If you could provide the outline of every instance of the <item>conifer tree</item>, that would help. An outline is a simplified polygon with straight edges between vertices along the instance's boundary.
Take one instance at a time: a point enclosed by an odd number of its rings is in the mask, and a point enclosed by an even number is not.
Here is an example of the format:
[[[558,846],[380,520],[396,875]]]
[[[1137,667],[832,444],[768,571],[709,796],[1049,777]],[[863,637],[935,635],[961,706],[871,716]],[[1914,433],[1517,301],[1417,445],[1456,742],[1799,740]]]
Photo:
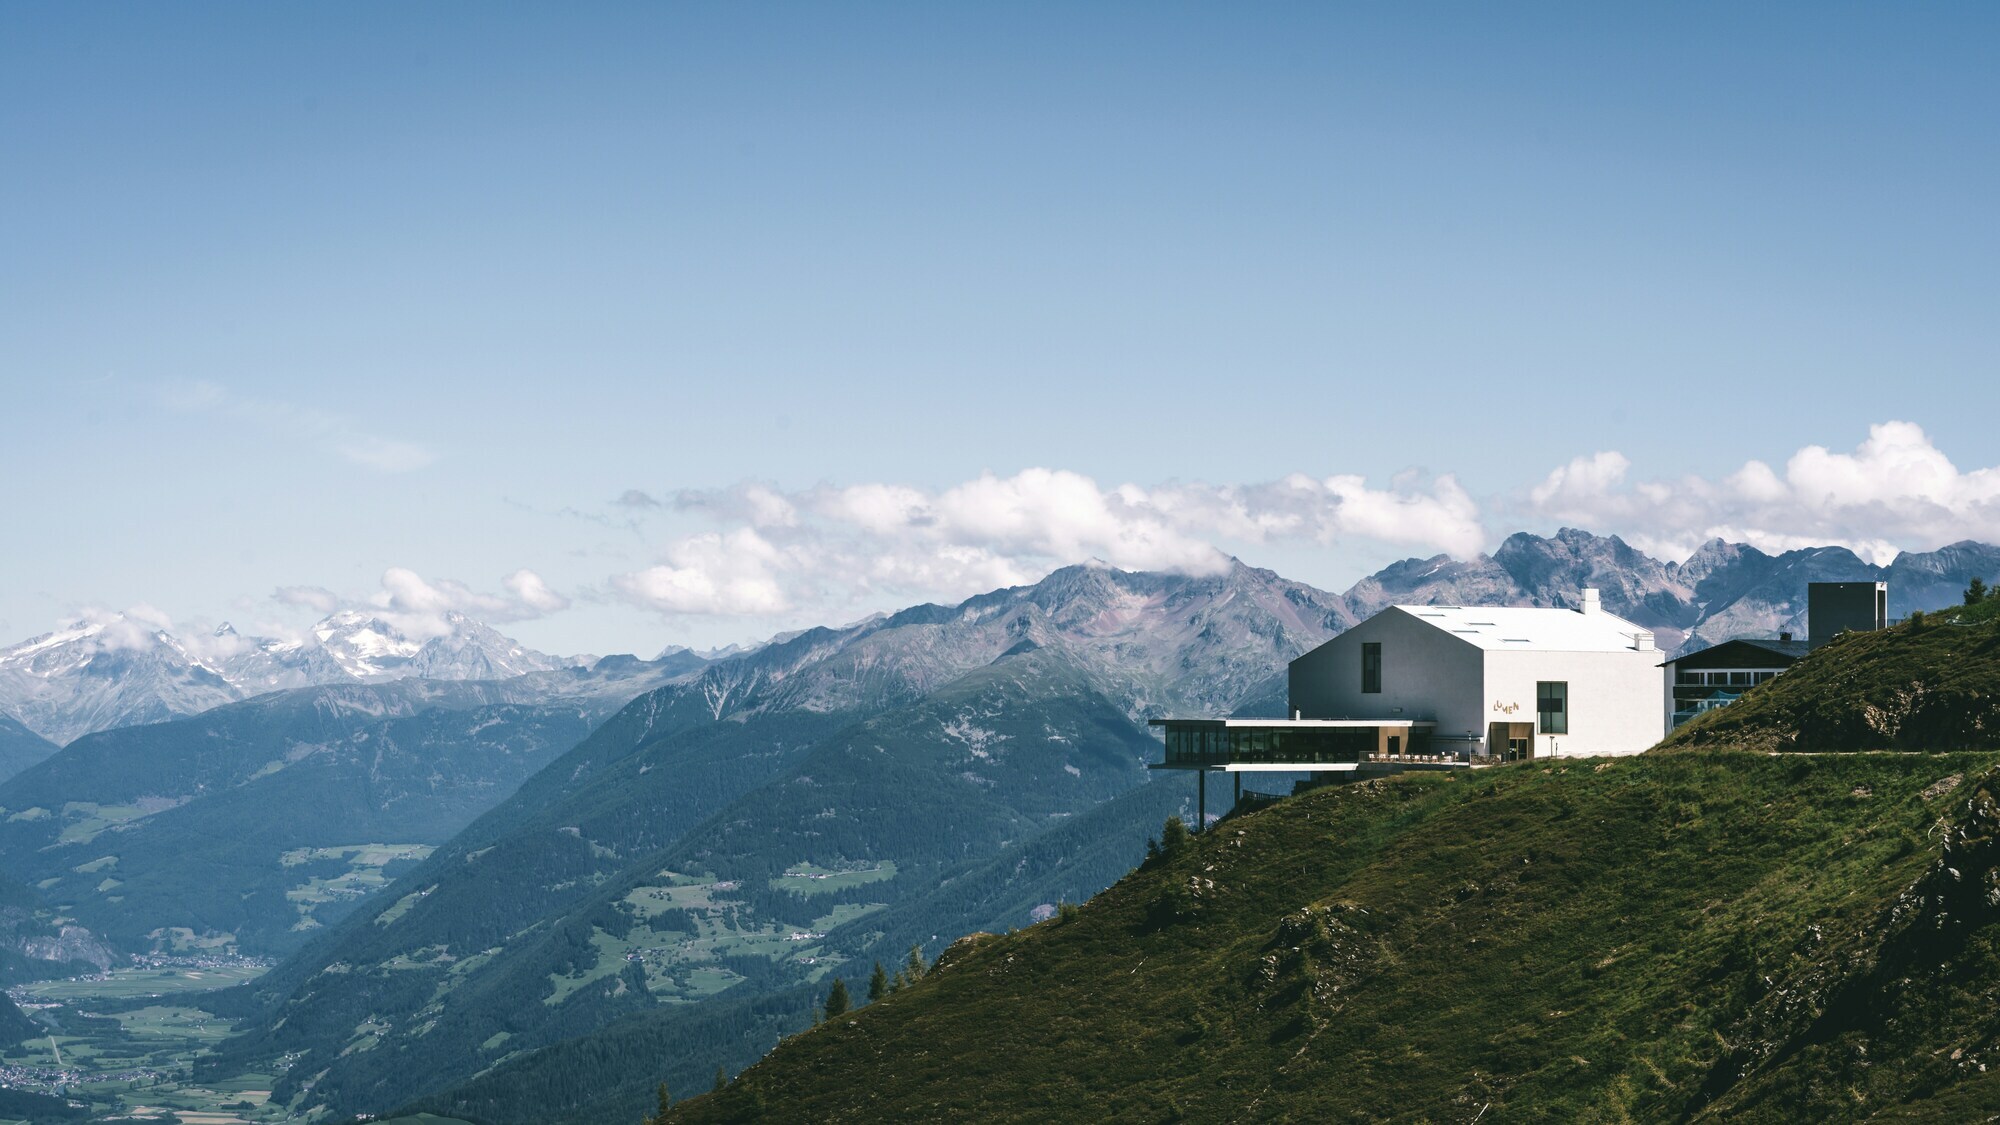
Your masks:
[[[1166,818],[1161,835],[1161,849],[1163,854],[1170,857],[1177,855],[1186,847],[1190,839],[1190,833],[1183,819],[1177,815]]]
[[[713,1092],[721,1092],[727,1087],[729,1079],[724,1066],[718,1065],[715,1074],[714,1084],[712,1088]]]
[[[666,1125],[671,1101],[668,1085],[663,1081],[657,1085],[657,1109],[654,1115],[647,1116],[642,1119],[642,1125]]]
[[[1987,598],[1989,594],[1984,579],[1980,577],[1973,577],[1963,595],[1964,604],[1968,606],[1976,605]]]
[[[921,943],[912,945],[908,954],[905,966],[903,971],[909,984],[914,984],[923,978],[927,971],[927,967],[922,952]]]
[[[845,1014],[850,1007],[850,1000],[845,981],[836,977],[825,1004],[825,1017],[830,1020]]]
[[[890,985],[888,977],[881,963],[877,961],[874,965],[868,989],[868,998],[871,1003],[881,999],[890,991]]]

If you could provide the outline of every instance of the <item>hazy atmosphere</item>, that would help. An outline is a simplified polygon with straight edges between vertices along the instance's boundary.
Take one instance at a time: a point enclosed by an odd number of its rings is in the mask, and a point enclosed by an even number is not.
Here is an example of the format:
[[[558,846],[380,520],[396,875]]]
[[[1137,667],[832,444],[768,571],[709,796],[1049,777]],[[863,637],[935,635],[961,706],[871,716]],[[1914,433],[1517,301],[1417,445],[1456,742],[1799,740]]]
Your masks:
[[[1533,6],[1088,6],[701,5],[9,6],[0,40],[0,311],[10,432],[0,456],[16,545],[0,601],[0,637],[29,637],[79,613],[141,609],[190,632],[224,621],[280,636],[335,606],[465,607],[546,652],[654,652],[670,642],[706,646],[1032,580],[1067,561],[1204,572],[1228,554],[1334,590],[1398,557],[1488,551],[1508,532],[1580,525],[1675,559],[1715,534],[1767,548],[1844,542],[1871,559],[2000,532],[2000,436],[1980,413],[1997,366],[2000,13],[1972,4],[1914,8]]]

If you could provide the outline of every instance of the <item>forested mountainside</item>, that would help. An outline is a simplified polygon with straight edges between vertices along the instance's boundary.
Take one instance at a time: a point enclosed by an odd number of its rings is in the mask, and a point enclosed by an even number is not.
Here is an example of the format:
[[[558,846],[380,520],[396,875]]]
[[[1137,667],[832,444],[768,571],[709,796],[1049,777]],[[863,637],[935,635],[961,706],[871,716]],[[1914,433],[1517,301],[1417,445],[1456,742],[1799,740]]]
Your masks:
[[[32,889],[0,870],[0,986],[102,970],[115,961],[117,954],[95,935],[56,912]]]
[[[1225,711],[1339,624],[1314,592],[1250,567],[1203,579],[1076,566],[1035,585],[978,597],[956,607],[921,607],[844,630],[815,630],[714,666],[635,703],[334,933],[261,981],[243,1010],[258,1017],[217,1066],[303,1049],[329,1061],[310,1093],[345,1111],[384,1111],[412,1093],[446,1089],[518,1053],[588,1032],[628,1011],[697,1001],[732,986],[757,992],[812,980],[882,939],[864,918],[928,898],[950,870],[977,868],[1146,781],[1151,739],[1135,719],[1156,708]],[[690,941],[685,955],[634,961],[627,917]],[[896,922],[930,943],[988,918],[925,915]],[[388,1031],[373,1051],[347,1053],[357,1004]],[[1008,897],[990,886],[961,905],[981,910]],[[1118,871],[1105,870],[1070,894],[1093,892]],[[507,1008],[508,1034],[484,1026]]]
[[[0,785],[0,861],[11,875],[38,883],[44,899],[125,951],[188,948],[272,955],[292,949],[512,792],[521,781],[580,740],[617,702],[597,693],[516,704],[519,684],[406,682],[319,687],[266,695],[185,719],[88,735]]]
[[[2000,1110],[2000,1035],[1991,1019],[2000,991],[2000,757],[1992,740],[1981,751],[1767,754],[1783,725],[1797,748],[1867,749],[1814,733],[1815,702],[1866,714],[1825,693],[1884,682],[1891,693],[1928,682],[1941,636],[1951,637],[1951,667],[1980,683],[2000,683],[1992,622],[1962,626],[1925,623],[1836,643],[1702,724],[1702,748],[1619,759],[1530,762],[1458,775],[1415,775],[1317,790],[1181,840],[1082,908],[1018,932],[978,935],[952,946],[922,983],[788,1039],[723,1091],[685,1102],[671,1120],[1228,1119],[1974,1120]],[[1715,725],[1738,707],[1740,742]]]
[[[11,718],[0,714],[0,783],[55,753],[58,747]]]

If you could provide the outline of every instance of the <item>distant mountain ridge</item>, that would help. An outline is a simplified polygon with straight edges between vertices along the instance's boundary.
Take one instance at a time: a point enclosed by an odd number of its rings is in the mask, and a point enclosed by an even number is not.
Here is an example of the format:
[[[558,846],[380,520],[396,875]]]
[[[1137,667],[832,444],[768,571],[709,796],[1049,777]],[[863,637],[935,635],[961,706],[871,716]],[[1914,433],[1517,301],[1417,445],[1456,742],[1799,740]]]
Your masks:
[[[127,616],[80,622],[0,650],[0,715],[10,716],[42,737],[61,745],[88,733],[186,716],[275,691],[330,684],[379,682],[405,678],[448,681],[493,680],[592,664],[592,657],[555,657],[531,650],[484,624],[454,611],[444,615],[445,633],[427,637],[410,636],[380,616],[344,610],[320,621],[301,642],[242,636],[226,623],[197,644]]]
[[[1715,538],[1679,564],[1654,559],[1620,540],[1566,527],[1551,537],[1514,533],[1491,554],[1460,561],[1445,555],[1395,562],[1337,595],[1269,574],[1283,588],[1262,609],[1264,629],[1281,628],[1308,647],[1394,603],[1574,605],[1585,585],[1600,588],[1606,608],[1658,632],[1664,650],[1687,649],[1744,634],[1805,633],[1805,588],[1810,581],[1888,580],[1892,616],[1951,603],[1972,576],[2000,580],[2000,548],[1967,540],[1930,552],[1904,552],[1887,566],[1875,566],[1842,547],[1803,548],[1775,555]],[[425,638],[406,634],[381,615],[347,609],[324,618],[299,642],[240,636],[226,623],[197,645],[127,617],[83,622],[0,649],[0,711],[58,746],[90,732],[189,715],[265,693],[306,686],[399,679],[490,680],[594,664],[593,656],[558,657],[537,652],[458,612],[445,614],[446,632]],[[1121,615],[1134,621],[1144,598],[1164,595],[1166,575],[1151,575],[1096,611],[1107,615],[1071,639],[1139,659],[1101,686],[1142,710],[1167,701],[1213,709],[1220,684],[1187,690],[1179,674],[1203,675],[1198,661],[1177,669],[1159,663],[1172,648],[1167,634],[1147,639],[1118,624]],[[730,699],[772,670],[759,660],[808,636],[842,645],[946,607],[923,606],[838,627],[787,632],[756,646],[731,646],[702,653],[671,645],[658,658],[715,663],[748,678],[715,677],[717,717],[738,707]],[[879,656],[855,672],[882,685],[901,675],[917,686],[957,659],[949,653],[906,652]],[[1059,587],[1118,572],[1102,565],[1062,568],[1032,587],[1043,601],[1058,596]],[[1267,674],[1263,692],[1236,693],[1235,705],[1253,714],[1283,709],[1281,680]],[[975,612],[1007,591],[970,598],[959,607]],[[826,684],[789,691],[850,691]],[[1040,643],[1029,624],[1017,642]]]
[[[1566,527],[1550,538],[1520,532],[1509,537],[1491,554],[1460,562],[1444,555],[1398,562],[1354,585],[1342,598],[1351,616],[1362,619],[1391,604],[1470,604],[1574,606],[1585,586],[1600,588],[1605,609],[1656,631],[1662,649],[1683,651],[1743,635],[1771,635],[1788,630],[1806,636],[1806,586],[1815,581],[1888,581],[1891,617],[1953,604],[1971,578],[2000,576],[2000,547],[1965,540],[1930,552],[1903,552],[1888,566],[1871,565],[1844,547],[1811,547],[1770,555],[1750,546],[1713,539],[1680,564],[1656,560],[1620,540]]]
[[[443,842],[635,696],[703,666],[686,656],[657,662],[606,659],[591,669],[567,668],[487,680],[402,679],[299,687],[213,708],[199,715],[88,734],[0,783],[0,869],[35,885],[42,899],[126,951],[173,950],[176,936],[259,956],[285,952],[359,902],[384,875]]]

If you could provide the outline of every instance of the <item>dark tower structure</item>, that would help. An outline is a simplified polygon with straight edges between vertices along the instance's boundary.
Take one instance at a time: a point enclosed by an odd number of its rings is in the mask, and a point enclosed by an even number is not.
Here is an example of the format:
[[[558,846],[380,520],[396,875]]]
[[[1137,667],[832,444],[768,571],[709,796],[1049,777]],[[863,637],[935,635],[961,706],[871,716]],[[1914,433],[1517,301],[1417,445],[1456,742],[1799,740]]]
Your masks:
[[[1880,581],[1867,582],[1812,582],[1808,590],[1808,615],[1809,643],[1812,648],[1820,647],[1840,632],[1881,630],[1887,626],[1887,583]]]

